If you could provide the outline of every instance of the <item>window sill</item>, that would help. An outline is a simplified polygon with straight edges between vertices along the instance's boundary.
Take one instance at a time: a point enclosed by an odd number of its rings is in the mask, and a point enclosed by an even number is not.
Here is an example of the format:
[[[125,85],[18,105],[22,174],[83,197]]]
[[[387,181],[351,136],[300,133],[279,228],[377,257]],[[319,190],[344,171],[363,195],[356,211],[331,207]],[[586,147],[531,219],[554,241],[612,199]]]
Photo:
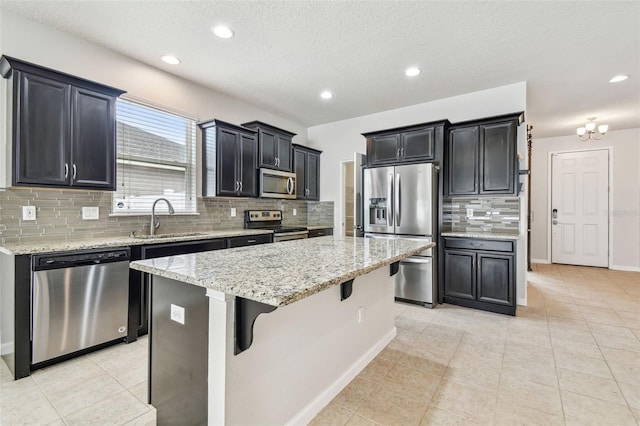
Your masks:
[[[121,217],[142,216],[150,216],[152,212],[121,212],[113,213],[113,212],[108,215],[110,217]],[[198,212],[177,212],[171,215],[167,212],[156,212],[154,216],[198,216],[201,214]]]

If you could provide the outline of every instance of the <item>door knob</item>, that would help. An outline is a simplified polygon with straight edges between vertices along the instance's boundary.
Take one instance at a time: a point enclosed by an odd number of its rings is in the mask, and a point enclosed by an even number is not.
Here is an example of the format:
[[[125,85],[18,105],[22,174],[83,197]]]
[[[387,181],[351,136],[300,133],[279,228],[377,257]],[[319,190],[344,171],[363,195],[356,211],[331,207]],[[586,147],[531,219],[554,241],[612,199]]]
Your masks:
[[[558,221],[554,219],[552,222],[553,225],[557,225],[558,223]]]

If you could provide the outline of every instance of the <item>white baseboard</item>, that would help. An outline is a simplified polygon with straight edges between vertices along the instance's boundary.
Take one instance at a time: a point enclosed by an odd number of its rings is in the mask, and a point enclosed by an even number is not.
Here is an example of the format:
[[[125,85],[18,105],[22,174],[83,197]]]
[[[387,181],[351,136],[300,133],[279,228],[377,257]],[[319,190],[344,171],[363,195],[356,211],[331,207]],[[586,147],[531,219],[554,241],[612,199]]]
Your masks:
[[[640,272],[640,267],[626,266],[621,266],[613,265],[608,269],[622,271],[636,272]]]
[[[532,257],[531,262],[531,263],[546,264],[551,264],[551,262],[547,259],[533,259]]]
[[[9,354],[14,352],[14,343],[12,342],[4,342],[6,343],[2,343],[0,347],[0,354],[3,355]]]
[[[527,307],[527,302],[526,298],[517,298],[516,304],[519,306]]]
[[[396,336],[397,330],[395,326],[391,331],[384,336],[349,368],[345,371],[343,375],[289,421],[287,425],[291,426],[298,425],[306,425],[332,400],[376,357],[393,339]]]

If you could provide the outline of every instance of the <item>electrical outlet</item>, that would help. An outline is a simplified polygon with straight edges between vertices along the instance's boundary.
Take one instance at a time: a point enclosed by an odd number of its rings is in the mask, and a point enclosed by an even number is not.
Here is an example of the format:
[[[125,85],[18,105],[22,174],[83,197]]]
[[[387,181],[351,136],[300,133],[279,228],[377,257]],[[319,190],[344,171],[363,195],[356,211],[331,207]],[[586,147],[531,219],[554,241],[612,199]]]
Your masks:
[[[364,322],[365,314],[365,308],[366,307],[362,306],[358,308],[358,322],[359,324]]]
[[[85,220],[98,220],[99,218],[99,207],[95,206],[97,207],[82,207],[82,219]]]
[[[296,216],[297,214],[297,209],[295,208],[293,208],[292,213],[293,216]]]
[[[23,221],[31,221],[36,220],[36,207],[34,206],[22,206],[22,217]]]
[[[471,208],[467,208],[466,210],[466,214],[468,218],[472,218],[473,216],[473,209]]]
[[[237,213],[237,212],[236,208],[231,208],[230,211],[230,217],[236,217]]]
[[[170,316],[171,320],[179,323],[183,325],[185,324],[185,308],[177,305],[171,304],[170,307]]]

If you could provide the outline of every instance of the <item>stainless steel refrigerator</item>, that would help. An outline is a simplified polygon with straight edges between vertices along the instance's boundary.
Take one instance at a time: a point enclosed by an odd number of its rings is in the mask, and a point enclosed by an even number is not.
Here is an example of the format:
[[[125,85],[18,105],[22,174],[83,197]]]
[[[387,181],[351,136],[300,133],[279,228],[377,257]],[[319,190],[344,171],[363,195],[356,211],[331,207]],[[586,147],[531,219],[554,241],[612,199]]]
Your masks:
[[[437,165],[430,163],[372,168],[364,169],[364,229],[366,238],[412,238],[430,242],[437,233],[437,194],[438,182]],[[400,267],[395,279],[395,299],[421,304],[430,307],[435,306],[436,272],[434,265],[435,250],[429,249],[400,262]]]

